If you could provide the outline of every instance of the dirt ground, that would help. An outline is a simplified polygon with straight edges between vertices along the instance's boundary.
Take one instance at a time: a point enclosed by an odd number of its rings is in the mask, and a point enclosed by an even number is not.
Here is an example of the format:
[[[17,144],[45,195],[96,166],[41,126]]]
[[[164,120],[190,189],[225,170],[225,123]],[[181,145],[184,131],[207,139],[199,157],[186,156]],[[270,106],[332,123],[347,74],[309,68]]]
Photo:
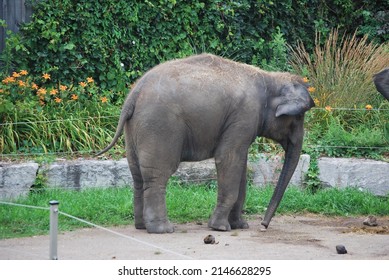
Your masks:
[[[219,232],[208,229],[206,224],[176,224],[175,234],[149,234],[142,230],[137,230],[132,226],[110,228],[115,234],[96,228],[83,229],[70,232],[60,233],[58,237],[58,259],[87,260],[105,260],[118,259],[125,260],[185,259],[193,259],[197,260],[212,259],[224,260],[231,259],[306,260],[367,260],[382,259],[389,260],[389,217],[377,217],[378,226],[370,227],[362,224],[366,217],[350,218],[331,218],[313,215],[296,216],[275,216],[266,232],[259,231],[260,218],[249,219],[250,228],[246,230],[234,230],[230,232]],[[49,256],[49,236],[37,236],[35,237],[0,240],[0,260],[47,260]],[[215,244],[204,244],[204,238],[209,235],[213,235],[215,239]],[[336,245],[344,245],[348,254],[337,254]]]

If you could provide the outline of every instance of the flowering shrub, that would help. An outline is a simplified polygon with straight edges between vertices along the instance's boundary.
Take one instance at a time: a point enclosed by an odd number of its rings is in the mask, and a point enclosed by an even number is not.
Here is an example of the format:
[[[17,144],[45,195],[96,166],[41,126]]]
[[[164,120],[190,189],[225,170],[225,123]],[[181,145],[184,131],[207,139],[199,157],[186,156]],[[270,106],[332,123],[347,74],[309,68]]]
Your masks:
[[[12,112],[20,102],[42,107],[49,106],[53,108],[60,106],[64,106],[76,103],[85,107],[90,103],[108,103],[111,99],[113,95],[112,91],[102,90],[96,85],[93,78],[89,77],[75,85],[65,85],[58,82],[54,84],[51,80],[51,75],[43,72],[42,76],[37,79],[30,76],[27,70],[21,70],[18,72],[14,72],[9,76],[2,77],[0,85],[0,115]]]
[[[53,79],[49,73],[43,73],[35,78],[26,70],[14,71],[11,75],[0,75],[0,151],[1,155],[19,153],[27,154],[36,153],[58,152],[72,153],[76,151],[89,151],[101,148],[106,144],[107,140],[115,129],[120,107],[115,105],[116,101],[121,103],[120,94],[115,94],[111,91],[101,89],[90,76],[75,84],[64,84]]]

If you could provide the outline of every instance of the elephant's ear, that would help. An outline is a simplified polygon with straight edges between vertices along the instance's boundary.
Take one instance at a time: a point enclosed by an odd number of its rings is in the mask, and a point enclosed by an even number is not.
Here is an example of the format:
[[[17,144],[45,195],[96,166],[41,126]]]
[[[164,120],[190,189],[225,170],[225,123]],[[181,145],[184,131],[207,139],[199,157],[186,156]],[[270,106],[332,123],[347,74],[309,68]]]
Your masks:
[[[387,68],[374,75],[373,80],[376,87],[379,92],[389,101],[389,68]]]
[[[276,117],[280,116],[285,115],[293,116],[303,114],[311,108],[315,106],[314,102],[309,93],[306,87],[300,84],[295,84],[291,85],[287,85],[282,88],[280,94],[279,99],[279,103],[276,109]]]

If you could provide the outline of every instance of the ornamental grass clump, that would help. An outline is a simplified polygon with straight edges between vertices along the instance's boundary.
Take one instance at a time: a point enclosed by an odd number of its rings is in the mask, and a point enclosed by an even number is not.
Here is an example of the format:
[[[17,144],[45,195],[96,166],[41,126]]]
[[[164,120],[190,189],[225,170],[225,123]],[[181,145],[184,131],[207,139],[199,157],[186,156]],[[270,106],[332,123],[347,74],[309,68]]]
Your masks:
[[[307,114],[305,141],[306,152],[315,151],[322,155],[341,157],[366,157],[379,159],[387,155],[389,139],[389,128],[387,120],[389,116],[389,104],[376,90],[372,79],[373,75],[389,65],[389,44],[378,45],[368,41],[368,37],[357,38],[356,33],[350,36],[345,35],[339,36],[338,30],[334,28],[324,42],[317,32],[314,49],[312,53],[307,52],[304,44],[300,42],[295,48],[290,47],[291,53],[290,64],[296,73],[309,77],[309,82],[315,90],[311,91],[316,107]]]
[[[303,42],[298,43],[294,48],[290,47],[292,55],[290,61],[292,67],[298,73],[308,76],[316,90],[313,95],[317,100],[316,105],[323,108],[329,106],[332,108],[365,108],[366,104],[373,104],[378,105],[382,100],[378,94],[372,81],[373,75],[389,65],[389,43],[379,45],[369,41],[367,36],[359,38],[356,33],[350,36],[344,34],[340,36],[337,29],[333,29],[323,44],[321,44],[322,39],[320,33],[316,33],[315,46],[312,54],[307,52]]]

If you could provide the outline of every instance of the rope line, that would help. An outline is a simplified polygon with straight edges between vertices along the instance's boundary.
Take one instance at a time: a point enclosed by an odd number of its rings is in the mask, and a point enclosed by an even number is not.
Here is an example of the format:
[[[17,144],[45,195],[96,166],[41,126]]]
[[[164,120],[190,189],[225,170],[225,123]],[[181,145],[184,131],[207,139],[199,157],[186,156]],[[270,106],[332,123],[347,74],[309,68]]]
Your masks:
[[[125,238],[130,240],[162,251],[181,257],[181,258],[192,259],[191,257],[184,255],[168,249],[161,247],[145,241],[140,240],[136,238],[122,234],[104,227],[82,219],[69,214],[62,211],[58,211],[58,213],[65,216],[78,221],[89,225],[94,227],[105,231],[120,237]],[[0,204],[8,205],[12,206],[28,208],[36,209],[41,210],[47,210],[51,211],[49,207],[42,207],[22,204],[14,203],[10,202],[0,201]]]
[[[59,119],[50,120],[34,121],[29,121],[15,122],[11,122],[1,123],[0,126],[14,125],[29,124],[49,123],[63,122],[68,121],[75,121],[80,120],[82,121],[96,119],[103,119],[118,118],[118,116],[99,116],[97,117],[93,117],[77,118]]]
[[[323,108],[319,107],[314,107],[309,110],[312,110],[329,111],[335,111],[333,110],[344,111],[367,111],[365,112],[374,111],[389,111],[389,109],[374,108],[370,109],[362,108],[352,108],[334,107],[335,108],[330,107],[330,109]]]
[[[36,209],[41,210],[50,210],[50,208],[48,207],[42,207],[30,205],[27,205],[15,203],[10,202],[0,201],[0,204],[3,204],[13,206],[28,208]]]
[[[11,122],[1,123],[0,126],[13,125],[29,124],[38,123],[53,123],[57,122],[74,121],[80,120],[82,121],[86,120],[99,119],[105,119],[118,118],[118,116],[98,116],[94,117],[77,118],[59,119],[49,120],[35,121],[31,121]],[[381,111],[386,112],[384,111],[389,111],[389,109],[374,108],[370,109],[362,108],[354,108],[336,107],[330,108],[330,110],[320,107],[314,107],[309,110],[330,111],[335,111],[333,110],[343,111],[365,111],[367,112],[372,111],[376,111],[380,112]]]
[[[133,237],[122,234],[109,229],[95,224],[82,219],[71,215],[61,211],[58,211],[58,213],[81,222],[92,226],[118,236],[134,241],[147,246],[155,248],[168,253],[176,255],[183,258],[192,259],[191,257],[181,254],[165,248],[152,244],[148,242],[137,239]]]
[[[78,154],[83,155],[87,154],[88,155],[92,155],[97,151],[95,150],[80,150],[82,151],[57,152],[53,152],[31,153],[15,154],[17,153],[7,154],[2,154],[1,153],[0,158],[13,157],[21,157],[38,156],[57,155],[61,156],[72,155],[76,155]],[[347,148],[352,149],[350,148],[361,149],[383,149],[381,150],[389,149],[389,147],[385,146],[349,146],[343,145],[345,146],[329,145],[308,145],[305,147],[314,148],[341,148],[345,149]],[[272,143],[252,143],[253,146],[264,146],[273,145]],[[279,145],[275,143],[277,147],[281,147]]]

